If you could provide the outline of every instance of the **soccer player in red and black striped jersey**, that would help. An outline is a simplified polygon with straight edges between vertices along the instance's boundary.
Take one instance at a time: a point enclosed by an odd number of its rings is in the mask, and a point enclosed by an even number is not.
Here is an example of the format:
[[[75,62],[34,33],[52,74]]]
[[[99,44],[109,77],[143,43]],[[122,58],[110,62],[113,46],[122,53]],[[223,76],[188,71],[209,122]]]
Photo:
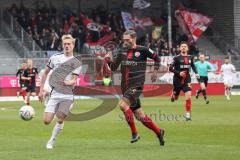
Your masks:
[[[27,64],[28,63],[24,62],[21,64],[21,68],[19,69],[18,70],[16,74],[16,75],[18,78],[21,90],[20,89],[20,93],[18,90],[17,94],[18,96],[20,95],[22,96],[24,101],[25,101],[26,91],[26,81],[22,79],[24,72],[27,68]]]
[[[27,62],[28,67],[24,72],[22,79],[26,81],[27,86],[26,90],[27,94],[26,103],[28,105],[30,105],[30,96],[36,96],[36,76],[38,75],[38,71],[37,68],[33,67],[33,63],[31,59],[28,59]]]
[[[108,61],[108,64],[112,71],[116,71],[121,63],[121,72],[122,76],[121,83],[121,88],[123,96],[119,103],[120,108],[124,114],[127,122],[131,129],[132,135],[131,143],[137,142],[140,137],[136,128],[134,120],[134,115],[137,120],[141,121],[143,125],[152,130],[157,136],[161,145],[163,146],[165,142],[164,141],[164,130],[159,128],[151,119],[151,118],[144,113],[141,107],[140,99],[139,97],[142,93],[143,88],[145,80],[145,76],[146,68],[147,58],[153,59],[155,63],[155,70],[152,76],[152,80],[156,80],[157,70],[159,69],[160,59],[157,54],[150,49],[145,47],[136,45],[136,32],[132,30],[127,30],[123,35],[123,48],[117,55],[115,59],[111,59],[109,54],[105,55],[105,60]]]
[[[194,57],[190,55],[188,55],[189,48],[187,43],[185,42],[181,42],[180,47],[180,54],[175,57],[174,57],[173,61],[170,65],[169,70],[174,73],[173,80],[173,93],[171,99],[171,101],[173,101],[177,100],[181,90],[182,91],[183,91],[185,95],[186,102],[185,109],[186,107],[186,111],[185,116],[186,120],[191,120],[191,80],[190,71],[192,67],[192,69],[196,75],[197,78],[199,78],[199,76],[197,72],[197,70],[194,64]]]

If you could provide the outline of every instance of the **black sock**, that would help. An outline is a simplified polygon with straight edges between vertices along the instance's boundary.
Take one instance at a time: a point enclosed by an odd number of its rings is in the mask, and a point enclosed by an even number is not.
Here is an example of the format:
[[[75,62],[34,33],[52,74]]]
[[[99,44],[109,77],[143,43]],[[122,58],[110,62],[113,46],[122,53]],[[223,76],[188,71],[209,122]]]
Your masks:
[[[202,91],[201,89],[197,91],[198,96]]]
[[[205,89],[203,90],[202,91],[205,101],[207,99],[206,90]]]

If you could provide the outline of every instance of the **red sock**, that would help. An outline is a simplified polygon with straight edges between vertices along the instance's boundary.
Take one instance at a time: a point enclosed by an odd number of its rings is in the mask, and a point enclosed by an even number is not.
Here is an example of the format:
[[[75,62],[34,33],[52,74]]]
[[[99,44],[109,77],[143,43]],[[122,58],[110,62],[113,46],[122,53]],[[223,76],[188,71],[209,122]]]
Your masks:
[[[145,117],[141,119],[140,119],[143,125],[155,132],[158,136],[160,132],[160,128],[151,120],[151,118],[146,115],[145,116]]]
[[[134,116],[132,111],[130,108],[128,109],[124,112],[125,118],[127,122],[131,129],[132,134],[136,134],[137,132],[134,120]]]
[[[22,94],[23,100],[25,100],[26,92],[25,90],[21,90],[20,93],[21,96]]]
[[[187,100],[186,101],[186,112],[190,112],[191,110],[191,99]]]

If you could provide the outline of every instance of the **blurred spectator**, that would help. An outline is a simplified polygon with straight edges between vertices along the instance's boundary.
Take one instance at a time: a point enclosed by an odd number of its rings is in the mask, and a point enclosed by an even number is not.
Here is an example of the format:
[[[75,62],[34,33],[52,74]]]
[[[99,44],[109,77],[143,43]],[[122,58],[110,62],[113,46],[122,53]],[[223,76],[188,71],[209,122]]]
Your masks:
[[[55,51],[60,49],[59,46],[60,42],[59,37],[55,31],[53,30],[50,35],[50,40],[48,46],[49,50],[51,50]]]

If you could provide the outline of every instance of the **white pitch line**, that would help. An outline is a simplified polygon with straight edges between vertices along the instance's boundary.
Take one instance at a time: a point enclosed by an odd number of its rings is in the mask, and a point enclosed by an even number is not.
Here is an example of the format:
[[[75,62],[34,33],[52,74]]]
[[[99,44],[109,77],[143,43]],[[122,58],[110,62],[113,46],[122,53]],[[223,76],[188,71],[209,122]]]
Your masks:
[[[81,99],[98,99],[111,98],[114,96],[112,95],[100,95],[84,96],[80,95],[78,96],[74,96],[75,101],[76,100]],[[22,101],[23,103],[23,101],[22,97],[12,96],[8,96],[10,97],[0,97],[0,102],[4,102],[17,101]],[[38,97],[36,96],[34,97],[30,97],[30,100],[33,101],[38,101]],[[120,96],[118,95],[113,95],[116,97],[119,99],[120,99]]]
[[[0,97],[0,102],[13,101],[23,101],[22,97],[12,96],[8,96],[10,97]],[[33,97],[30,98],[32,102],[32,99],[34,101],[38,100],[37,96]]]
[[[10,107],[9,107],[2,107],[1,106],[0,111],[5,111],[14,110],[14,111],[18,109]]]

